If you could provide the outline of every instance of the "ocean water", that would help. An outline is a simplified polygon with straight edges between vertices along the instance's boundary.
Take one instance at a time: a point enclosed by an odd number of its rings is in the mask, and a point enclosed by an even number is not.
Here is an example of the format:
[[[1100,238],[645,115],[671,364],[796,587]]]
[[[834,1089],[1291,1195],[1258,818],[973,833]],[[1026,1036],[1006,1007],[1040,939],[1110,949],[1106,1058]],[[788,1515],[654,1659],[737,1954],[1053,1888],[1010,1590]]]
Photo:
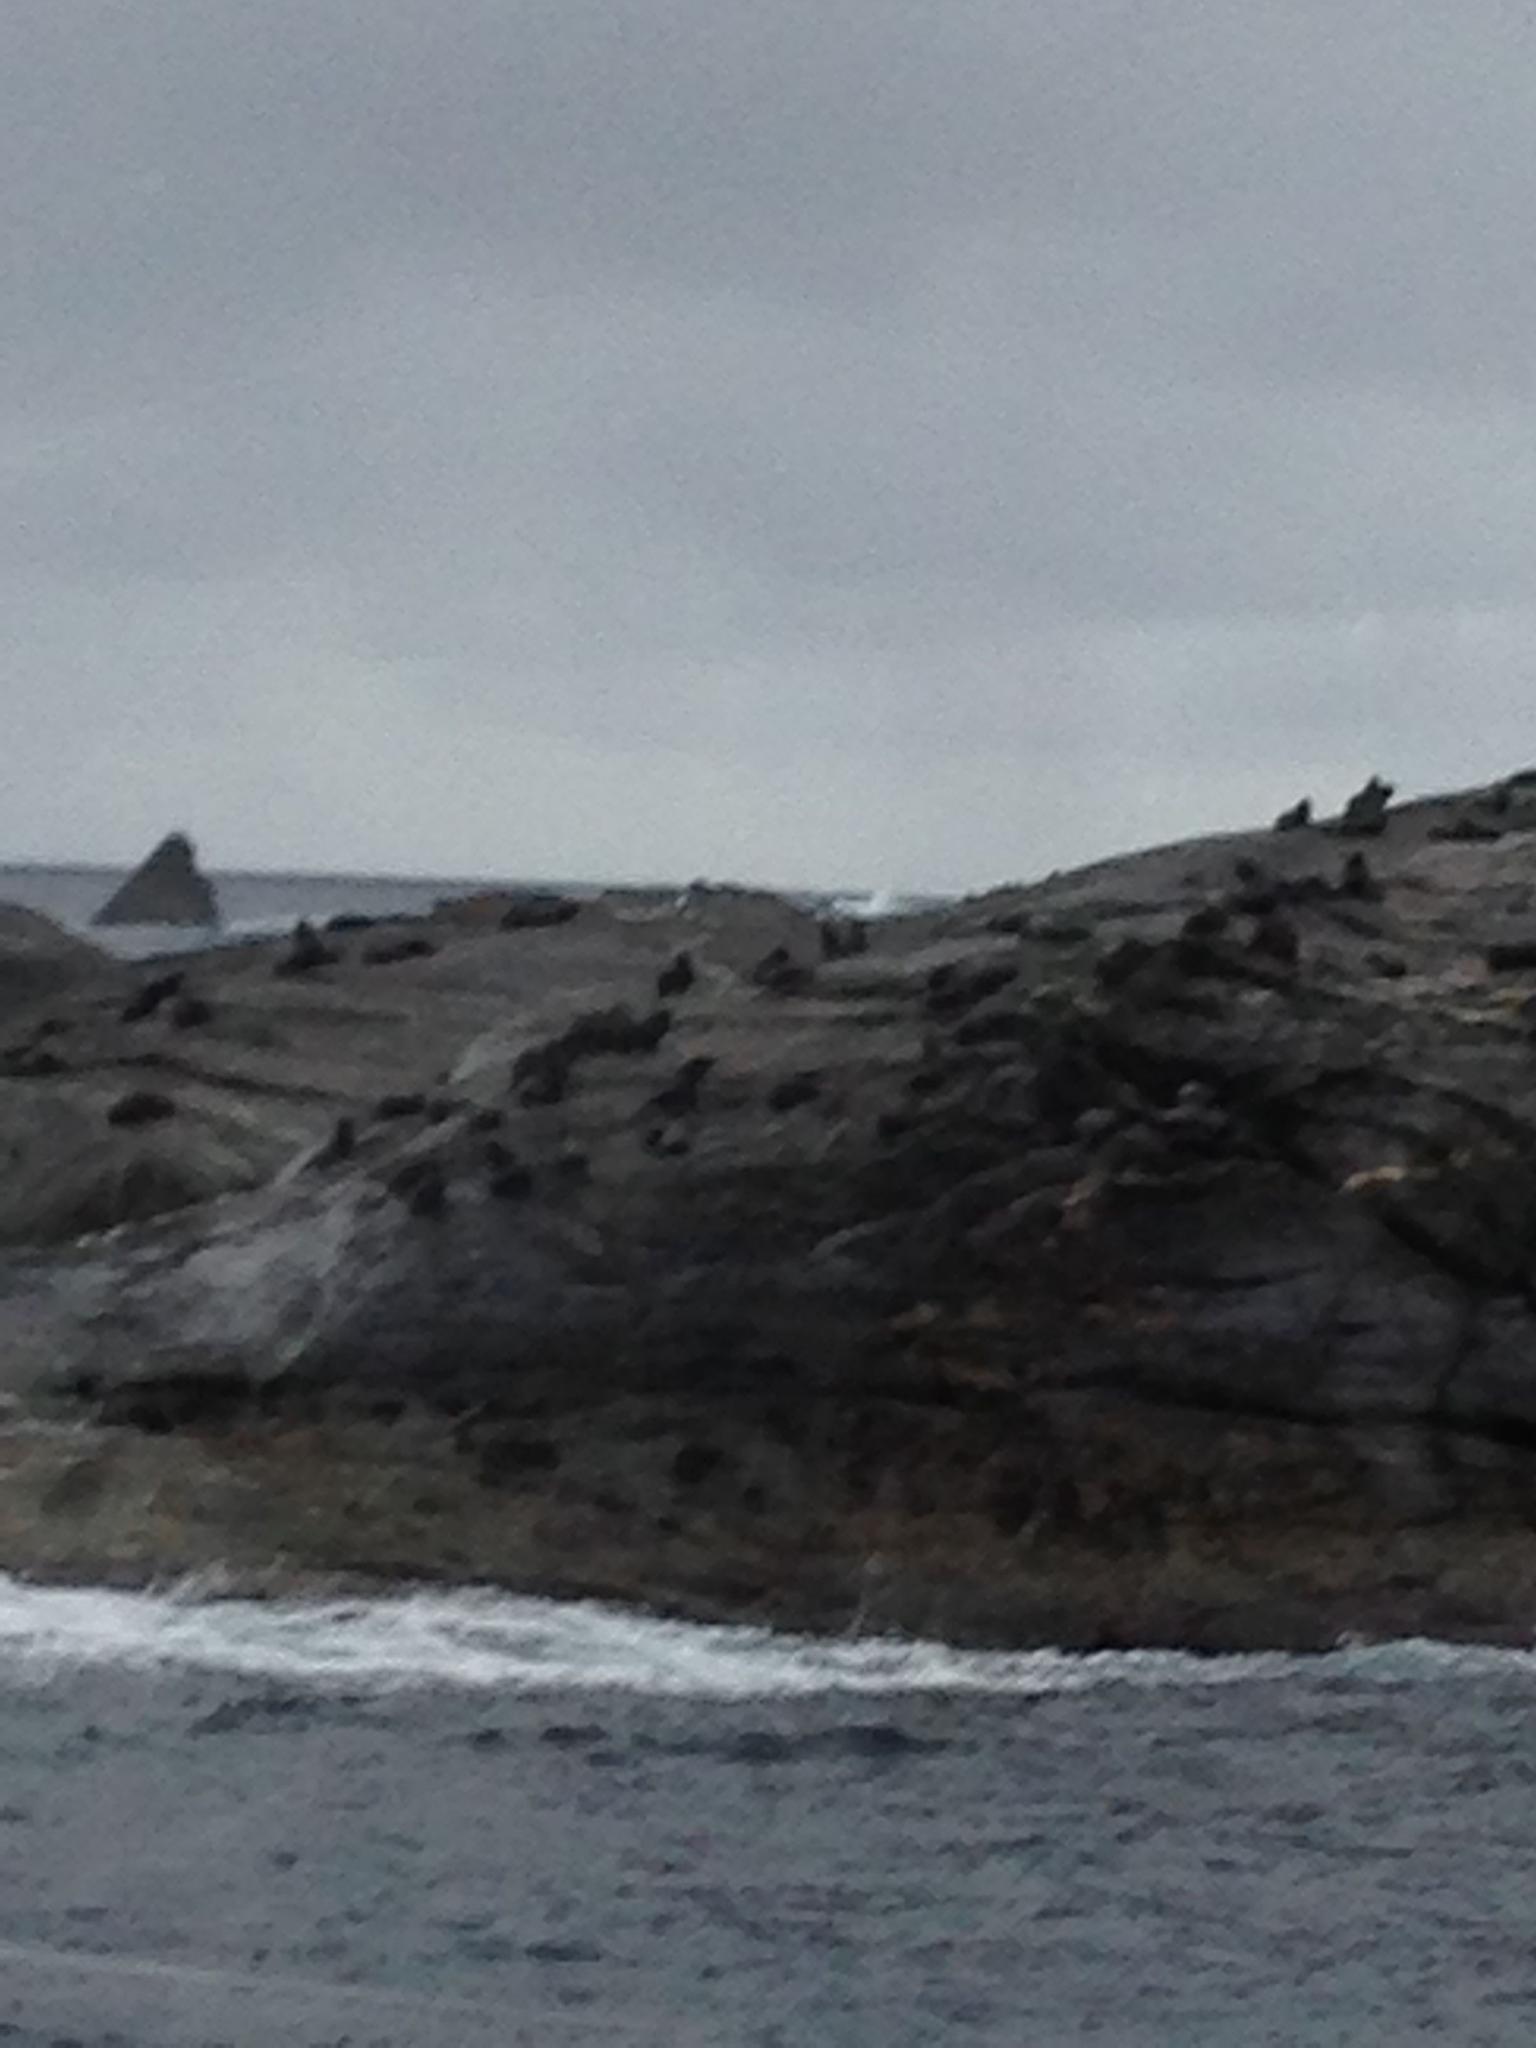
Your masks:
[[[29,2048],[342,2048],[439,2048],[605,2042],[637,2048],[926,2048],[926,2044],[1275,2044],[1529,2043],[1536,2028],[1531,1882],[1536,1865],[1536,1655],[1409,1644],[1294,1657],[987,1655],[894,1641],[815,1643],[475,1592],[305,1605],[36,1588],[0,1579],[0,2039]]]
[[[127,869],[0,865],[0,900],[38,910],[123,957],[136,958],[201,948],[211,942],[285,933],[302,917],[320,925],[334,915],[355,914],[376,917],[425,915],[441,898],[498,888],[549,889],[581,897],[597,894],[606,884],[566,878],[400,877],[314,873],[213,872],[223,923],[219,933],[158,926],[93,928],[91,918],[129,874]],[[829,892],[794,892],[792,900],[848,917],[871,917],[934,904],[944,899],[880,892]]]

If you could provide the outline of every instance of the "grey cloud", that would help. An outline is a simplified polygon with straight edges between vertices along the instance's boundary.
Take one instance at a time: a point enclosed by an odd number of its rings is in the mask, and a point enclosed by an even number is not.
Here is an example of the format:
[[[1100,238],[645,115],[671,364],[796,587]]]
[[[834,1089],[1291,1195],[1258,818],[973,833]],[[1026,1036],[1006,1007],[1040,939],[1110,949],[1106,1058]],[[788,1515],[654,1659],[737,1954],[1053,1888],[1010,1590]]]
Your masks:
[[[600,863],[967,881],[1230,817],[1350,763],[1424,777],[1494,768],[1519,744],[1536,468],[1527,361],[1536,285],[1523,245],[1536,196],[1536,58],[1508,6],[1282,0],[1260,10],[1126,0],[949,0],[925,9],[867,0],[462,0],[453,9],[271,0],[249,7],[16,0],[0,25],[0,251],[14,285],[0,314],[0,572],[23,722],[17,846],[66,842],[27,792],[72,732],[79,851],[124,851],[194,768],[241,857],[498,867],[496,787],[539,774],[541,830],[567,864]],[[379,706],[330,807],[284,735],[307,721],[327,748]],[[447,808],[401,799],[393,857],[365,799],[385,779],[433,788],[473,783]],[[625,839],[607,821],[626,788],[658,795]]]

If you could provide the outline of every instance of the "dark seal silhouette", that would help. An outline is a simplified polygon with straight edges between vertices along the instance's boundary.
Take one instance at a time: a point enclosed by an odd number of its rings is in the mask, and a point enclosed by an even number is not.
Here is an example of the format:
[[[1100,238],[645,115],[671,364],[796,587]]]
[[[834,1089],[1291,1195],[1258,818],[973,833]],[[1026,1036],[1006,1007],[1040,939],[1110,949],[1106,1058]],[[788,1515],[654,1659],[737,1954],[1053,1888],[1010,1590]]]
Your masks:
[[[1368,782],[1349,799],[1336,829],[1342,836],[1363,837],[1380,836],[1386,829],[1389,805],[1395,788],[1373,774]]]

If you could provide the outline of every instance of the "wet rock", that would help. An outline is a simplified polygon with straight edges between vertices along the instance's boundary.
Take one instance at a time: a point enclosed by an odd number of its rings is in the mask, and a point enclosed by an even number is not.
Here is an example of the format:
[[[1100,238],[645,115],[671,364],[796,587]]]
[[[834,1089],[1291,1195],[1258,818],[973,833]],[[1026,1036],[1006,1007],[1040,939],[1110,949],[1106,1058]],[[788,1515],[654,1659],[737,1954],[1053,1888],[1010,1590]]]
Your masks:
[[[1313,820],[1311,798],[1303,797],[1276,818],[1273,830],[1281,833],[1297,831],[1309,827]]]
[[[1378,837],[1386,830],[1390,802],[1394,793],[1393,786],[1374,775],[1349,799],[1335,829],[1341,836]]]
[[[215,890],[198,869],[192,841],[180,832],[169,834],[94,915],[93,922],[99,926],[150,925],[216,927],[220,920]]]
[[[1536,937],[1497,941],[1487,947],[1485,957],[1489,970],[1494,973],[1521,972],[1536,968]]]

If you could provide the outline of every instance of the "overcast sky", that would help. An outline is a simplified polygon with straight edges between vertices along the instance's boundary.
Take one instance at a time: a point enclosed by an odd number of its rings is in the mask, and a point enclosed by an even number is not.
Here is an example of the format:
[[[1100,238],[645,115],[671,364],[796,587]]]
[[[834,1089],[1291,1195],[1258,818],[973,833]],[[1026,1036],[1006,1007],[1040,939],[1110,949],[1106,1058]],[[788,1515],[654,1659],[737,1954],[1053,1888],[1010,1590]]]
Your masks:
[[[0,12],[0,608],[0,857],[130,859],[179,824],[216,864],[958,887],[1029,874],[1147,840],[1266,817],[1304,791],[1331,804],[1375,769],[1414,789],[1485,778],[1536,757],[1536,26],[1525,0],[258,0],[5,0]]]

